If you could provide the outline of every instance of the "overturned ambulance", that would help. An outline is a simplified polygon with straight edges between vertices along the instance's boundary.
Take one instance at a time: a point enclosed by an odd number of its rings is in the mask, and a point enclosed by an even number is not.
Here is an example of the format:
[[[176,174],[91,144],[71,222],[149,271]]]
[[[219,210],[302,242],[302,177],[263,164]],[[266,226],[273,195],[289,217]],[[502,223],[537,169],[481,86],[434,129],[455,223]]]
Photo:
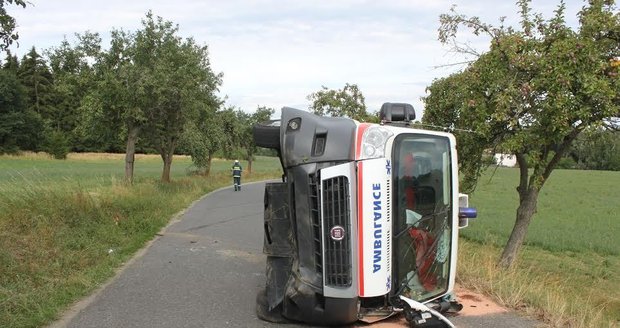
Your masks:
[[[264,200],[264,252],[267,256],[266,287],[257,297],[257,314],[262,319],[274,322],[295,321],[318,325],[345,325],[358,321],[373,322],[403,311],[412,327],[449,327],[453,326],[441,313],[460,310],[460,306],[452,296],[455,280],[458,228],[467,226],[467,219],[475,217],[475,210],[468,207],[466,195],[459,195],[455,137],[448,133],[416,129],[409,126],[416,114],[410,104],[385,103],[380,110],[381,124],[360,123],[346,118],[321,117],[293,108],[282,108],[281,120],[254,126],[254,138],[257,145],[277,150],[284,171],[282,182],[266,184]]]

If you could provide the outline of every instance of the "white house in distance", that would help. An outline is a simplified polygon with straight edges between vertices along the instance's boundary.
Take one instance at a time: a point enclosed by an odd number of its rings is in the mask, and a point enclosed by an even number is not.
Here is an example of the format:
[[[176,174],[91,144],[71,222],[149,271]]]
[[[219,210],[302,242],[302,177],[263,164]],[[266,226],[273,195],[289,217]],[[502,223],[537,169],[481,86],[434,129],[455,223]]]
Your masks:
[[[511,154],[505,154],[497,153],[495,154],[494,155],[495,163],[500,166],[511,167],[515,167],[517,163],[516,160],[516,156]]]

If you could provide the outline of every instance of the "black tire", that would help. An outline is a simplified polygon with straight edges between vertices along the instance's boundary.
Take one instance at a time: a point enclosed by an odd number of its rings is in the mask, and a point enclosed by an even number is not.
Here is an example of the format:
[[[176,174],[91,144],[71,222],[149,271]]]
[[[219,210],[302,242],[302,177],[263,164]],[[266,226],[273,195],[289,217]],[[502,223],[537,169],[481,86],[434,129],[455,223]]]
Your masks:
[[[253,129],[253,133],[254,141],[257,146],[267,148],[279,150],[280,148],[280,128],[279,121],[270,121],[263,123],[254,125]]]

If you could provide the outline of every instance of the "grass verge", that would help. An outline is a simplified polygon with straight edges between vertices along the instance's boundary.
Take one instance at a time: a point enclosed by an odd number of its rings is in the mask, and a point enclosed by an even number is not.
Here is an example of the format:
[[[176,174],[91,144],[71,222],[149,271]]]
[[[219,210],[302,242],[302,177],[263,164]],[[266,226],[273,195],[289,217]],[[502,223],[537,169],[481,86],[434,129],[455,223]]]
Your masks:
[[[87,295],[114,274],[115,270],[156,234],[170,219],[173,215],[204,194],[220,187],[230,185],[229,163],[222,163],[222,169],[208,177],[188,177],[178,178],[171,184],[160,184],[155,177],[142,177],[131,187],[114,178],[102,182],[96,178],[82,182],[72,180],[70,176],[42,179],[23,178],[19,181],[11,179],[0,184],[2,191],[0,195],[0,327],[39,327],[55,319],[65,308],[76,300]],[[266,165],[261,168],[261,161],[257,161],[255,173],[245,177],[244,182],[276,177],[281,174],[268,159],[264,159]],[[47,158],[38,164],[48,165]],[[59,162],[69,166],[72,162]],[[78,164],[77,171],[84,169]],[[96,163],[102,164],[99,158]]]
[[[596,254],[553,253],[536,247],[527,246],[522,249],[519,261],[511,270],[498,270],[496,264],[501,252],[501,248],[461,239],[459,253],[459,264],[457,280],[463,287],[491,296],[501,304],[526,313],[541,320],[552,327],[617,327],[619,318],[617,314],[620,307],[620,301],[617,296],[618,279],[614,278],[612,272],[618,272],[620,261],[617,257],[606,258]]]
[[[616,236],[620,228],[617,186],[620,182],[620,172],[556,170],[540,195],[537,212],[529,229],[525,244],[513,270],[502,271],[497,268],[496,264],[514,222],[517,195],[514,187],[517,183],[518,172],[514,169],[498,169],[491,181],[484,177],[470,201],[478,210],[481,215],[469,227],[463,230],[459,252],[458,280],[463,286],[492,296],[501,303],[509,307],[526,311],[554,327],[620,327],[620,239]]]

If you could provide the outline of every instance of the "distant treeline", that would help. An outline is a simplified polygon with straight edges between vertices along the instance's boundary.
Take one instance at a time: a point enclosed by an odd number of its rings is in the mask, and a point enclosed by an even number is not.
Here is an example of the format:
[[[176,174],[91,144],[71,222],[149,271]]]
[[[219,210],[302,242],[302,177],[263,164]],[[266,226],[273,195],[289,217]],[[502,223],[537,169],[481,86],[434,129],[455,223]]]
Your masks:
[[[617,130],[601,129],[596,129],[591,131],[587,131],[579,136],[575,141],[563,159],[559,163],[559,168],[598,170],[603,170],[620,171],[620,134]]]

